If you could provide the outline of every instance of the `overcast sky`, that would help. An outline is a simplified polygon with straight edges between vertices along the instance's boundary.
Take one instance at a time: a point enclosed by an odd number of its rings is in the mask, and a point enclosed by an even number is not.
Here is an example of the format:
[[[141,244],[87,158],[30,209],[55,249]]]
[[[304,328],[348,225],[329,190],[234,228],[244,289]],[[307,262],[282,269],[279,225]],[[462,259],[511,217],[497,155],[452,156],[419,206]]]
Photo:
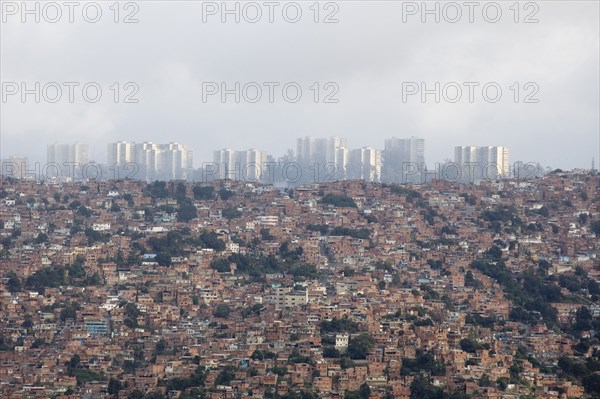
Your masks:
[[[231,14],[223,24],[220,3],[143,1],[127,7],[122,2],[117,24],[110,2],[99,2],[103,14],[97,24],[85,21],[81,5],[73,11],[74,23],[69,23],[68,7],[61,7],[62,19],[52,24],[56,9],[41,9],[39,24],[30,16],[22,23],[21,2],[3,2],[1,33],[1,78],[3,85],[1,132],[1,157],[20,154],[44,162],[47,143],[89,143],[94,160],[106,162],[106,143],[119,140],[164,142],[177,141],[194,150],[196,165],[212,159],[212,150],[258,148],[277,156],[294,147],[297,136],[347,136],[350,148],[369,146],[382,149],[385,137],[425,137],[427,165],[452,157],[454,145],[509,145],[512,160],[533,161],[559,168],[589,167],[593,156],[600,164],[599,111],[599,6],[597,1],[545,1],[520,5],[517,24],[513,1],[499,2],[502,14],[498,22],[492,24],[497,8],[482,1],[473,11],[473,23],[469,22],[469,9],[460,1],[462,16],[455,24],[456,8],[440,8],[440,23],[431,14],[423,24],[419,2],[365,1],[320,2],[317,24],[313,2],[298,2],[303,15],[293,24],[296,8],[279,1],[273,12],[274,23],[269,23],[269,7],[258,1],[263,16],[255,23],[256,8],[241,8],[239,24]],[[21,93],[10,94],[24,81],[28,88],[49,83],[78,82],[71,104],[66,85],[57,103],[48,102],[56,95],[51,85],[38,104],[30,94],[22,102]],[[255,81],[264,88],[258,103],[246,101],[257,94],[251,87],[237,104],[232,93],[222,103],[220,94],[206,96],[207,82],[224,83],[230,88]],[[429,90],[452,82],[438,104],[430,93],[422,103],[420,93],[407,96],[407,89],[416,87],[424,83]],[[88,82],[99,83],[103,96],[96,104],[84,100],[81,87]],[[303,90],[297,103],[287,102],[281,88],[293,81]],[[123,103],[124,96],[132,93],[135,86],[122,87],[132,81],[140,90],[132,96],[139,103]],[[464,82],[476,82],[472,104]],[[265,82],[277,82],[272,103]],[[462,96],[453,104],[456,84],[462,87]],[[122,19],[131,14],[139,23],[123,23]],[[115,83],[119,82],[119,103],[114,103]],[[315,82],[319,82],[319,102],[314,102]],[[496,87],[503,89],[498,101],[493,103]],[[324,96],[330,94],[338,103],[324,103]],[[85,17],[93,19],[96,11],[90,6]],[[483,96],[482,87],[488,83],[488,98]],[[293,86],[287,93],[289,101],[295,94]],[[323,23],[326,16],[338,23]],[[538,23],[523,23],[527,18]]]

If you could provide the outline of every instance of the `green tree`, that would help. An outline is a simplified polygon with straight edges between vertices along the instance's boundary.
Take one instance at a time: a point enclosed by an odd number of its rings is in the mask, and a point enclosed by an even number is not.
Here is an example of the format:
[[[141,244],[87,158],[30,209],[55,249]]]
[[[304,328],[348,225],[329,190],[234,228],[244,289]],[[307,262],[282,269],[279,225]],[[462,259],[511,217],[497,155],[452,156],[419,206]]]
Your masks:
[[[235,378],[235,369],[233,366],[229,365],[224,367],[224,369],[220,372],[215,380],[215,385],[229,385],[231,381]]]
[[[203,247],[208,248],[214,249],[216,251],[220,252],[224,250],[226,246],[222,240],[218,238],[218,236],[215,232],[203,231],[199,237],[199,242]]]
[[[362,399],[369,399],[371,392],[369,385],[367,383],[363,383],[360,387],[359,390],[359,394],[361,398]]]
[[[479,350],[483,349],[483,345],[480,344],[476,341],[470,338],[465,338],[460,341],[460,346],[463,351],[470,353],[476,353],[477,350]]]
[[[322,202],[324,204],[330,204],[336,207],[347,207],[356,208],[357,206],[353,199],[349,197],[344,195],[332,194],[327,194],[323,197]]]
[[[108,386],[108,393],[117,397],[118,399],[119,391],[120,391],[122,387],[121,382],[115,379],[111,378],[109,381]]]
[[[374,339],[367,334],[362,334],[357,336],[350,339],[348,344],[347,353],[351,359],[366,359],[366,354],[372,349],[374,345]]]
[[[86,207],[82,205],[83,206],[79,206],[77,213],[82,216],[88,218],[92,215],[92,212]]]
[[[591,223],[591,229],[596,235],[600,235],[600,220],[596,220]]]
[[[60,320],[64,322],[68,319],[76,319],[76,312],[79,306],[77,304],[73,303],[69,303],[61,310],[60,315]]]
[[[125,306],[125,315],[128,317],[135,318],[139,317],[141,313],[137,306],[133,303],[127,303]]]
[[[68,363],[68,368],[71,369],[76,369],[79,365],[81,360],[79,355],[78,354],[74,354],[71,358]]]
[[[183,222],[188,222],[193,219],[197,217],[197,211],[196,207],[192,204],[188,202],[184,202],[179,205],[179,210],[178,208],[177,215],[178,221]]]
[[[222,187],[219,191],[219,195],[221,199],[225,201],[229,199],[234,196],[234,193],[230,190],[223,188]]]
[[[223,217],[230,220],[238,218],[242,216],[241,212],[235,208],[230,207],[228,208],[223,209],[221,213]]]
[[[410,389],[410,399],[444,399],[443,391],[439,388],[432,386],[429,381],[423,377],[418,377],[413,380]]]
[[[143,399],[144,397],[144,396],[143,392],[137,389],[134,389],[127,397],[127,399]]]
[[[160,339],[156,344],[154,352],[155,355],[159,355],[163,354],[166,348],[166,342],[164,339]]]
[[[22,287],[22,285],[21,281],[16,274],[12,271],[11,271],[7,273],[6,277],[8,277],[8,281],[6,283],[6,287],[9,292],[14,293],[21,291]]]
[[[584,331],[590,330],[592,327],[592,321],[593,317],[590,311],[587,307],[583,306],[576,311],[575,316],[575,320],[574,329],[579,332]]]
[[[214,187],[210,186],[194,186],[193,191],[194,199],[199,200],[209,200],[214,198]]]
[[[32,316],[30,315],[26,315],[23,322],[21,326],[28,329],[32,327],[33,325]]]
[[[231,312],[231,308],[228,305],[224,304],[221,304],[217,305],[213,314],[214,317],[223,318],[228,318]]]

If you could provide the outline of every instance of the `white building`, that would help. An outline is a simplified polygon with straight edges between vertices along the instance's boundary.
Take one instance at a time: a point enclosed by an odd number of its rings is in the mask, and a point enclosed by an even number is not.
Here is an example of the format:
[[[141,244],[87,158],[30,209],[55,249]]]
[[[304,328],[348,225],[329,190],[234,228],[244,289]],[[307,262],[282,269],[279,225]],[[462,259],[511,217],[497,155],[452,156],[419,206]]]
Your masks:
[[[424,152],[425,144],[425,140],[413,136],[409,138],[399,138],[393,137],[384,141],[384,149],[382,153],[383,163],[382,179],[386,182],[418,182],[420,175],[424,172],[425,166]]]
[[[364,147],[360,149],[354,149],[349,151],[349,157],[346,170],[346,178],[351,179],[362,179],[371,182],[379,182],[381,179],[381,151],[370,147]]]
[[[92,226],[92,230],[97,231],[109,231],[111,227],[110,223],[94,223]]]
[[[174,142],[166,144],[158,144],[150,142],[137,143],[120,141],[115,143],[109,143],[108,148],[107,157],[108,165],[112,167],[124,167],[128,163],[134,163],[138,169],[132,177],[148,181],[157,180],[181,180],[190,177],[193,170],[193,152],[185,147],[185,145]],[[131,173],[131,168],[126,171]],[[124,172],[123,175],[131,175]]]
[[[455,146],[454,161],[456,164],[461,165],[462,179],[479,180],[503,178],[509,177],[510,173],[509,156],[509,151],[508,147],[502,146],[486,146],[482,147],[470,146]]]
[[[45,170],[46,177],[54,177],[68,180],[81,177],[87,164],[90,163],[90,158],[89,145],[80,143],[70,144],[59,144],[55,143],[47,146],[47,164]],[[89,176],[82,176],[85,178]]]
[[[347,139],[339,137],[320,138],[310,137],[297,138],[296,155],[297,163],[303,168],[303,173],[304,181],[310,182],[339,180],[345,178],[345,171],[348,159]]]
[[[87,144],[76,143],[71,145],[69,144],[59,144],[55,143],[47,146],[47,163],[53,162],[56,163],[62,167],[66,163],[76,163],[84,165],[90,162],[89,145]]]
[[[335,348],[339,351],[344,351],[348,348],[349,340],[349,334],[336,334],[335,339]]]
[[[115,143],[109,143],[107,150],[107,164],[110,166],[123,165],[129,162],[133,162],[134,156],[134,143],[128,142],[120,141]]]
[[[263,151],[255,149],[251,149],[240,151],[228,149],[214,151],[213,156],[213,162],[215,169],[214,176],[218,179],[225,179],[245,181],[259,181],[266,171],[267,154]]]

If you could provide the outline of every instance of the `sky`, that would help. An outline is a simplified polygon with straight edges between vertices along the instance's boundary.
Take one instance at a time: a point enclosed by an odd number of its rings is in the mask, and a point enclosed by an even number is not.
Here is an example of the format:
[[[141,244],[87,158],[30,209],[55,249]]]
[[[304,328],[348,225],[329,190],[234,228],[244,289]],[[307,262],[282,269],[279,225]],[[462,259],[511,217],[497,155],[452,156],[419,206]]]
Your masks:
[[[0,76],[2,82],[0,156],[24,155],[35,161],[44,162],[47,143],[89,143],[93,160],[106,162],[106,143],[117,141],[181,142],[193,150],[195,166],[212,160],[212,150],[259,148],[277,157],[294,148],[297,136],[346,137],[350,148],[370,147],[383,148],[384,138],[417,136],[426,139],[425,156],[428,166],[452,158],[455,145],[502,145],[510,147],[510,159],[563,168],[589,168],[593,156],[600,165],[599,1],[486,2],[474,2],[473,9],[461,2],[421,2],[347,1],[267,2],[146,1],[79,3],[71,10],[61,2],[46,7],[44,2],[26,2],[31,13],[25,13],[21,2],[1,1],[0,48]]]

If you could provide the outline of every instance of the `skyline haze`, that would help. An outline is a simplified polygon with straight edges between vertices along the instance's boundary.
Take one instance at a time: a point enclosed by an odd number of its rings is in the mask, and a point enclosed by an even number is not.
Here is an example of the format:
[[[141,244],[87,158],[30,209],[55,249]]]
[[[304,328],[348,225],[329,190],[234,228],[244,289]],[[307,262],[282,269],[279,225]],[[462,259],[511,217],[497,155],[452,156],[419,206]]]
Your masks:
[[[107,3],[99,23],[88,23],[75,13],[75,23],[22,21],[18,15],[3,13],[1,71],[3,88],[0,156],[26,155],[33,161],[42,161],[47,143],[89,142],[91,158],[104,159],[105,142],[125,141],[182,142],[194,151],[197,162],[210,159],[217,148],[260,148],[278,157],[294,146],[295,137],[347,137],[352,147],[374,146],[381,149],[385,138],[419,136],[428,142],[425,158],[432,163],[451,159],[454,145],[505,145],[512,149],[511,158],[564,168],[587,168],[600,152],[599,119],[599,41],[598,2],[541,2],[535,16],[537,23],[523,23],[525,9],[516,24],[511,10],[502,2],[502,17],[498,23],[487,22],[478,10],[472,24],[464,17],[456,23],[450,23],[445,16],[436,24],[434,16],[406,15],[406,2],[356,2],[337,2],[336,23],[321,23],[331,10],[322,10],[317,24],[309,3],[301,2],[303,17],[298,23],[289,23],[275,12],[274,22],[249,23],[243,14],[238,24],[233,16],[207,15],[205,2],[139,2],[135,23],[114,23]],[[60,102],[34,101],[34,95],[9,94],[16,88],[33,89],[37,81],[42,89],[50,82],[57,82],[64,90]],[[102,99],[95,104],[83,100],[79,89],[91,81],[102,88]],[[285,101],[280,88],[292,83],[303,91],[299,102]],[[488,83],[503,90],[499,102],[486,101],[480,90]],[[65,82],[78,82],[73,103],[66,100]],[[267,99],[268,82],[275,82],[273,103]],[[439,104],[433,94],[420,95],[438,84]],[[255,104],[249,101],[259,86],[263,96]],[[469,82],[475,82],[473,103],[468,100]],[[458,86],[462,92],[459,102],[452,103]],[[221,95],[239,85],[237,93]],[[127,95],[138,103],[124,103]]]

